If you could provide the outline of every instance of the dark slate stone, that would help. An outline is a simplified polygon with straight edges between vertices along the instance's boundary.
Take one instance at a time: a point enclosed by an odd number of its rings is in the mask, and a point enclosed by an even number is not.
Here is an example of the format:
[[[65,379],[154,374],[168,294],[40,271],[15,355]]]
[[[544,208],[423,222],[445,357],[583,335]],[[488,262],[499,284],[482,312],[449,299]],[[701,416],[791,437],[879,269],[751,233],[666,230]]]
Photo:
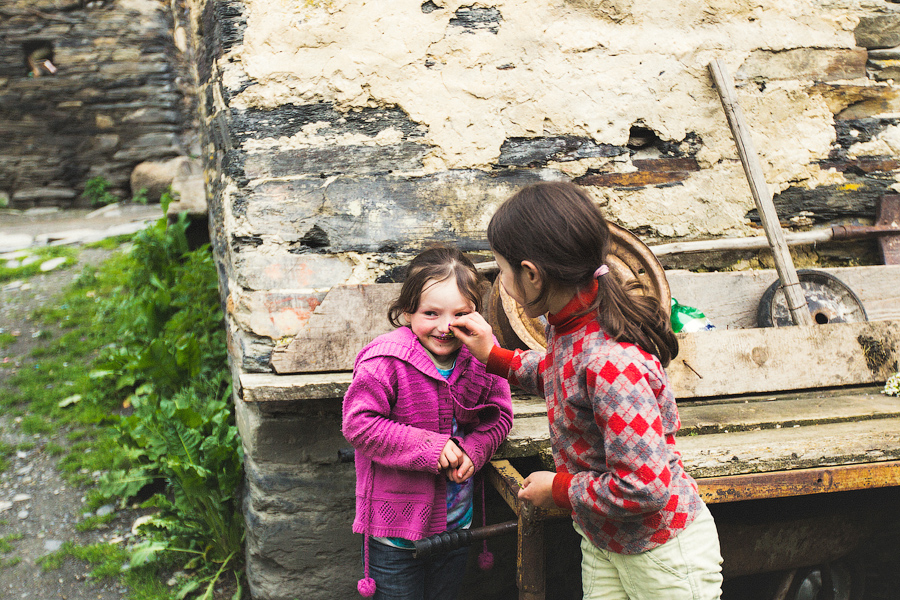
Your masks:
[[[889,126],[900,123],[900,119],[892,118],[870,118],[866,119],[835,120],[836,140],[831,150],[829,158],[834,159],[846,158],[847,151],[853,144],[868,142]]]
[[[502,16],[498,8],[492,7],[463,6],[455,11],[455,16],[449,20],[449,25],[463,28],[465,33],[474,33],[478,31],[488,31],[494,34],[498,33]]]
[[[216,0],[215,2],[211,2],[215,7],[217,22],[220,28],[220,38],[222,49],[225,53],[229,52],[233,47],[240,45],[243,41],[243,35],[246,28],[246,19],[243,14],[244,10],[244,3],[236,0]]]
[[[422,4],[421,7],[422,12],[426,14],[433,12],[437,10],[443,10],[443,7],[437,6],[432,0],[428,0]]]
[[[262,238],[258,236],[242,236],[232,235],[231,240],[231,247],[233,252],[238,253],[246,248],[255,248],[263,244]]]
[[[312,251],[323,251],[330,246],[330,240],[328,234],[317,224],[312,226],[300,240],[299,244],[291,247],[288,251],[293,254],[303,254]]]
[[[520,137],[508,138],[501,146],[501,152],[496,164],[503,166],[509,166],[532,167],[545,165],[550,161],[562,162],[594,157],[611,157],[627,153],[628,149],[617,146],[606,144],[599,144],[588,138],[575,136]]]
[[[397,171],[402,172],[416,170],[422,167],[422,159],[429,150],[429,146],[408,142],[403,142],[388,146],[332,145],[321,147],[268,152],[248,155],[245,162],[245,170],[247,177],[253,179],[261,177],[282,177],[301,174],[317,174],[324,177],[340,174],[366,175],[371,174],[388,174]]]
[[[241,142],[250,139],[261,139],[275,137],[290,137],[300,132],[303,127],[311,123],[326,122],[330,124],[328,128],[320,130],[321,135],[348,133],[361,134],[372,137],[389,128],[394,128],[400,131],[405,138],[422,137],[423,133],[419,129],[419,124],[411,120],[405,111],[397,108],[371,108],[343,113],[335,110],[332,103],[318,103],[303,105],[285,105],[269,110],[254,109],[242,110],[232,109],[229,124],[232,135]]]
[[[776,195],[773,199],[779,219],[785,225],[789,225],[792,217],[804,215],[816,223],[826,223],[862,219],[874,219],[876,215],[876,205],[880,197],[891,192],[890,186],[896,182],[893,178],[860,177],[850,173],[844,173],[849,185],[820,186],[815,189],[790,188]],[[754,223],[760,223],[758,211],[754,208],[745,215]]]

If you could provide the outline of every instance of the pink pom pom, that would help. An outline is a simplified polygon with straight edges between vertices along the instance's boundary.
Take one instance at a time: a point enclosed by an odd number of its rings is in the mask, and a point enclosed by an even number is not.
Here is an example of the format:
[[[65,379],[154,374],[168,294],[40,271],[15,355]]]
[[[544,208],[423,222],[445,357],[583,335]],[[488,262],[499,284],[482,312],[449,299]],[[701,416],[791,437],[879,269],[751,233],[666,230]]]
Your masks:
[[[358,581],[358,590],[360,594],[364,597],[371,597],[375,594],[376,584],[374,580],[370,577],[366,577]]]
[[[493,567],[494,563],[494,557],[492,553],[486,550],[479,554],[478,559],[478,565],[480,569],[484,571],[489,570]]]

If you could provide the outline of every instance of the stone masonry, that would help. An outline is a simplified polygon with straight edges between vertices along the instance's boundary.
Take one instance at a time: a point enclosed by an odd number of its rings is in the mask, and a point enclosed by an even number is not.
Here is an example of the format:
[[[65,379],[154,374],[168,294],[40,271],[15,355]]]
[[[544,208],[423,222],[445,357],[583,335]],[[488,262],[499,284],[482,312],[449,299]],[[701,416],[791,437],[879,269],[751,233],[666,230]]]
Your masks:
[[[900,6],[880,0],[779,1],[519,0],[486,4],[444,0],[353,1],[191,0],[192,34],[197,43],[201,122],[211,218],[235,382],[247,374],[273,373],[272,352],[298,334],[334,286],[391,282],[397,269],[430,241],[449,241],[477,255],[488,257],[484,229],[497,204],[520,186],[540,180],[571,179],[585,186],[611,219],[649,242],[758,235],[756,212],[725,116],[706,66],[719,57],[728,64],[781,218],[786,227],[872,221],[877,198],[899,188],[900,102],[895,82]],[[354,597],[360,569],[358,536],[349,533],[353,510],[353,473],[340,432],[340,389],[274,402],[249,402],[236,384],[235,399],[247,460],[248,572],[252,594],[259,600]],[[508,598],[511,557],[492,575],[471,574],[466,598]],[[578,583],[552,586],[556,597],[578,597]]]
[[[0,192],[11,208],[25,209],[37,206],[87,206],[87,202],[80,197],[88,180],[101,175],[109,181],[113,193],[126,200],[139,190],[129,190],[129,176],[134,166],[143,161],[164,159],[188,153],[196,127],[192,75],[184,53],[188,51],[184,29],[176,25],[183,12],[177,0],[45,0],[4,0],[0,10],[0,126],[4,143],[0,155]],[[31,55],[52,65],[38,64],[36,69],[27,62]]]

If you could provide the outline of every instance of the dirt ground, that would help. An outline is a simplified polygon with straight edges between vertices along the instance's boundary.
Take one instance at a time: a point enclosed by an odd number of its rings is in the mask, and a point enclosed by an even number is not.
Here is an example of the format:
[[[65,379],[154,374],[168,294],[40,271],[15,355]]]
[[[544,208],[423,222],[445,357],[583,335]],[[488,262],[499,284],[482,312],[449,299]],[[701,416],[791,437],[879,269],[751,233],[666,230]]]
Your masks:
[[[106,528],[82,533],[75,529],[76,524],[93,513],[85,505],[85,490],[71,487],[62,478],[57,468],[58,458],[44,451],[50,442],[66,447],[66,430],[33,435],[22,433],[15,417],[0,413],[0,440],[12,446],[31,447],[17,452],[9,458],[9,466],[0,476],[0,539],[6,539],[13,551],[0,554],[0,599],[66,600],[116,600],[126,597],[116,582],[92,580],[88,575],[91,566],[73,559],[66,559],[60,569],[44,570],[37,561],[68,541],[81,545],[98,542],[125,543],[131,536],[131,527],[138,513],[109,506],[101,507],[97,513],[116,512],[116,518]],[[48,272],[29,278],[24,286],[0,285],[0,330],[16,335],[16,342],[0,351],[0,361],[5,363],[0,372],[0,384],[17,369],[26,368],[34,361],[28,356],[33,347],[52,343],[60,334],[29,318],[35,309],[53,300],[78,274],[85,265],[101,263],[110,254],[107,250],[82,248],[78,265]],[[122,230],[161,216],[159,205],[123,211],[110,210],[86,219],[92,211],[3,211],[0,215],[0,246],[22,245],[32,240],[73,238],[94,239]]]
[[[85,506],[84,490],[67,486],[56,467],[59,458],[43,452],[49,442],[64,446],[68,444],[65,431],[31,435],[23,433],[14,417],[0,413],[0,439],[8,445],[33,444],[33,449],[18,452],[9,459],[9,466],[0,476],[0,537],[9,540],[13,552],[0,555],[0,599],[80,599],[111,600],[125,598],[124,593],[115,583],[93,581],[88,577],[89,565],[68,558],[58,570],[46,571],[36,562],[67,541],[82,544],[102,542],[122,543],[129,537],[133,518],[127,511],[118,512],[117,518],[107,528],[83,533],[76,531],[75,525],[91,512]],[[0,369],[0,383],[18,368],[27,368],[33,362],[27,355],[36,345],[50,343],[59,333],[50,331],[54,338],[36,338],[35,334],[46,327],[33,322],[29,316],[34,309],[53,299],[77,274],[85,264],[101,262],[108,251],[84,249],[78,266],[35,276],[29,279],[30,289],[3,290],[0,306],[0,331],[18,333],[15,344],[0,352],[0,360],[7,362],[7,368]],[[20,366],[8,368],[10,362]],[[103,507],[103,512],[114,507]]]

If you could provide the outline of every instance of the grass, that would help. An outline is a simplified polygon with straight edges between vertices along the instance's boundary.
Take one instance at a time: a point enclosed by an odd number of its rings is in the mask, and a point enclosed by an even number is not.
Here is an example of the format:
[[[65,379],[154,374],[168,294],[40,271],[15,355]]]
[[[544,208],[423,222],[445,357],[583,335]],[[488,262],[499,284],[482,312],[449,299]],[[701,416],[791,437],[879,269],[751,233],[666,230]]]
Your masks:
[[[118,248],[100,267],[85,267],[60,295],[32,313],[31,318],[42,342],[27,355],[0,364],[7,371],[5,381],[0,384],[0,408],[20,434],[43,437],[43,453],[58,457],[57,467],[67,484],[84,488],[88,507],[94,509],[111,501],[97,486],[97,478],[113,470],[127,468],[129,459],[123,451],[122,422],[132,411],[120,379],[95,367],[103,353],[121,342],[110,323],[122,318],[117,303],[108,301],[119,293],[132,265],[128,253],[132,250],[131,235],[92,244],[110,250]],[[158,553],[148,562],[131,564],[134,548],[127,544],[100,543],[81,546],[68,541],[57,551],[40,558],[42,569],[58,569],[67,558],[91,564],[91,578],[115,578],[126,587],[128,600],[167,600],[186,590],[185,599],[201,593],[209,576],[198,573],[199,581],[172,553]],[[64,255],[67,267],[77,263],[77,250],[70,248],[43,249],[30,265],[15,265],[0,261],[0,282],[31,277],[38,273],[41,260]],[[0,443],[0,470],[7,468],[14,452],[34,450],[36,443],[30,440],[15,445]],[[79,532],[108,528],[116,518],[116,514],[87,517],[75,526]],[[10,535],[0,543],[0,568],[10,567],[21,559],[2,556],[14,550]],[[10,332],[0,332],[0,350],[14,345],[18,338]],[[187,572],[184,578],[174,581],[171,572]]]
[[[57,268],[70,267],[75,264],[78,252],[75,248],[60,246],[50,246],[20,251],[17,258],[0,262],[0,283],[28,278],[41,273],[40,266],[48,260],[55,258],[62,257],[67,260]]]

